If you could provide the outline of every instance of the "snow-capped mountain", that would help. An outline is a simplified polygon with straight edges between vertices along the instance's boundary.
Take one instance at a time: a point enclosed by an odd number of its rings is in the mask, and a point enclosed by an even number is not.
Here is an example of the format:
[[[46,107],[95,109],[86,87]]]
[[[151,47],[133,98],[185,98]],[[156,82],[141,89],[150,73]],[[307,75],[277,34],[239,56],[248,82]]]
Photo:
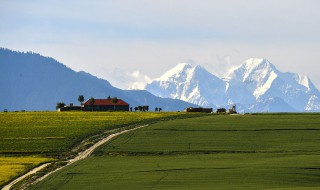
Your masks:
[[[265,59],[250,58],[246,61],[239,67],[229,74],[228,79],[228,83],[232,86],[237,86],[237,84],[242,84],[247,92],[247,97],[241,96],[236,102],[241,102],[246,104],[253,103],[252,100],[258,101],[271,98],[281,98],[286,103],[293,108],[298,111],[316,111],[319,104],[318,98],[320,94],[319,92],[309,78],[305,76],[293,73],[284,73],[277,70],[275,66]],[[233,97],[234,93],[227,93],[230,95],[229,98],[234,101],[235,98]],[[250,97],[250,101],[248,101],[248,97]],[[309,101],[311,103],[308,105]]]
[[[236,104],[241,105],[242,109],[257,112],[280,112],[284,111],[288,112],[299,111],[320,111],[320,93],[308,77],[302,75],[291,73],[284,73],[279,71],[275,66],[265,59],[252,58],[247,60],[237,68],[230,73],[226,78],[221,79],[210,73],[200,66],[193,66],[184,63],[178,65],[147,85],[145,89],[157,96],[166,97],[183,100],[192,103],[202,106],[210,106],[214,107],[227,106],[231,104]]]
[[[185,63],[181,63],[172,69],[168,71],[163,75],[159,78],[154,80],[146,86],[146,90],[157,96],[165,98],[170,98],[183,100],[188,102],[202,106],[212,106],[210,107],[220,106],[226,104],[227,100],[224,91],[226,86],[226,82],[210,73],[199,65],[193,67],[189,64]]]

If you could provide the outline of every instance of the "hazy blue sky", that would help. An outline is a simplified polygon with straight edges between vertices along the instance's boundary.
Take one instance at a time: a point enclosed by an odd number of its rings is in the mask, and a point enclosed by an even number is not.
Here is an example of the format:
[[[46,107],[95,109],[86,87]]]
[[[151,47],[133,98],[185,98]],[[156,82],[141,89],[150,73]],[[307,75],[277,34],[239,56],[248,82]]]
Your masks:
[[[223,0],[219,1],[211,0],[115,0],[88,1],[74,0],[65,1],[35,0],[0,0],[0,46],[21,51],[34,51],[46,56],[52,57],[78,71],[84,70],[100,77],[107,79],[118,87],[127,88],[132,85],[140,85],[150,79],[158,77],[166,71],[180,62],[188,61],[203,65],[210,70],[222,74],[232,67],[240,65],[243,61],[251,57],[257,57],[266,58],[277,66],[279,70],[301,73],[309,76],[320,89],[319,59],[320,51],[320,0]],[[139,82],[134,84],[128,80]]]

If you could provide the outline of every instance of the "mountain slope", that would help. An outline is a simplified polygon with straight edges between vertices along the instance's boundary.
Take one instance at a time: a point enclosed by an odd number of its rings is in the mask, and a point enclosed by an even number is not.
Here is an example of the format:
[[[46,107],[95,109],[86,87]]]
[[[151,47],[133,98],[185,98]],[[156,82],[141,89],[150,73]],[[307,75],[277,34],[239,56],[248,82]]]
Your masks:
[[[286,103],[283,99],[276,97],[272,97],[270,98],[262,99],[257,101],[255,104],[250,107],[250,111],[253,112],[294,112],[298,111],[296,110]]]
[[[84,72],[76,72],[53,59],[48,57],[44,57],[35,53],[27,53],[17,52],[2,48],[0,51],[0,69],[2,73],[0,76],[0,86],[2,90],[0,94],[0,110],[6,109],[13,110],[54,110],[57,102],[62,101],[66,103],[73,103],[77,104],[77,98],[80,94],[84,95],[87,99],[92,96],[96,98],[105,98],[108,96],[116,96],[128,102],[130,106],[145,105],[149,105],[151,110],[155,107],[162,107],[164,111],[174,111],[195,105],[178,100],[171,100],[159,98],[146,91],[125,91],[114,87],[107,81],[93,76]]]

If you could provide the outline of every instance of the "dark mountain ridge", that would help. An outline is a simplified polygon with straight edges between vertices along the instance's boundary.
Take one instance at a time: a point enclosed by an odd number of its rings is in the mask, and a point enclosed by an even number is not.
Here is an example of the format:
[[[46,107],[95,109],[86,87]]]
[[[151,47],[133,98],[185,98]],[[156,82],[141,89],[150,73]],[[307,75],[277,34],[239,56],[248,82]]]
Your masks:
[[[89,99],[91,96],[95,98],[105,98],[109,96],[121,98],[130,104],[130,108],[140,105],[149,105],[151,111],[156,107],[162,107],[163,111],[173,111],[182,110],[187,107],[196,105],[179,100],[175,100],[167,98],[159,98],[144,90],[122,90],[112,86],[108,81],[98,78],[88,73],[82,72],[76,72],[54,59],[49,57],[45,57],[37,53],[29,52],[18,52],[3,48],[0,48],[0,85],[1,89],[0,98],[0,110],[8,109],[9,111],[20,110],[54,110],[56,103],[61,101],[67,104],[72,103],[79,104],[77,99],[79,95],[84,95],[85,99]]]

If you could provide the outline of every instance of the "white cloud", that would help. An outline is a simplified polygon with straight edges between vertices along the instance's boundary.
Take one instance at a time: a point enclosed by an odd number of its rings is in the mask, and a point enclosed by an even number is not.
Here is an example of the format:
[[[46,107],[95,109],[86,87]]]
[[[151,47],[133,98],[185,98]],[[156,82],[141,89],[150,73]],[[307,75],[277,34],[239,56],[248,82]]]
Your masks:
[[[151,78],[144,74],[143,74],[139,71],[135,71],[131,73],[129,72],[126,73],[127,75],[132,77],[133,80],[130,81],[135,81],[130,85],[132,86],[128,89],[144,89],[145,85],[150,82],[151,82]]]
[[[232,69],[237,65],[239,65],[239,63],[236,63],[234,66],[231,62],[231,56],[227,54],[222,56],[218,55],[216,57],[215,64],[206,63],[202,64],[205,68],[213,74],[217,76],[222,78],[226,76],[229,72]]]
[[[108,80],[113,86],[123,89],[144,89],[145,85],[152,80],[151,79],[151,78],[137,70],[132,72],[129,71],[124,69],[116,68],[112,70],[108,69],[101,69],[99,73],[95,73],[95,75]]]

